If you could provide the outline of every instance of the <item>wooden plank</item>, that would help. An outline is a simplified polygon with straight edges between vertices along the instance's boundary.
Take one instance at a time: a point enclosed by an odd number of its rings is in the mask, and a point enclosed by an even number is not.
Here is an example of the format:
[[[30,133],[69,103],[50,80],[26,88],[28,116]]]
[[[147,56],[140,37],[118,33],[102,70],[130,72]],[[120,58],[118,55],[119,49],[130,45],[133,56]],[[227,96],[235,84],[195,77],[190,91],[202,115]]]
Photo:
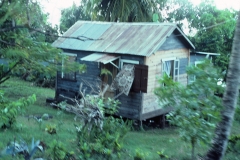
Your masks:
[[[130,108],[120,108],[118,113],[116,114],[125,118],[135,119],[139,119],[139,110],[134,109]]]
[[[169,107],[167,108],[165,108],[157,109],[151,112],[141,114],[140,116],[140,120],[143,120],[151,118],[165,114],[169,113],[172,109],[173,111],[173,108]]]

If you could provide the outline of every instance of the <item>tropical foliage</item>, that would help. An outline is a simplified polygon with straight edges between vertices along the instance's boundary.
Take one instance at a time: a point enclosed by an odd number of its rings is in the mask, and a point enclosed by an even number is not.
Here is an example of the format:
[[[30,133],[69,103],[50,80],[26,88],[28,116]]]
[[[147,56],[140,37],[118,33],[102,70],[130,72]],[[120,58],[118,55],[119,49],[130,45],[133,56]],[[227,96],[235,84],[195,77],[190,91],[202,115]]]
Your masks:
[[[11,101],[7,100],[4,96],[4,93],[1,89],[0,91],[0,127],[4,129],[9,128],[11,128],[16,125],[17,119],[16,121],[16,117],[20,114],[23,113],[25,108],[31,104],[33,104],[36,100],[36,96],[34,95],[30,96],[27,98],[22,98],[16,101]]]
[[[57,65],[61,63],[62,61],[61,51],[57,49],[52,47],[50,43],[54,41],[58,36],[56,30],[50,26],[47,22],[47,15],[43,14],[39,4],[35,1],[23,0],[13,0],[11,1],[0,1],[0,8],[1,6],[0,15],[0,54],[1,58],[0,73],[0,83],[1,83],[8,79],[12,73],[20,74],[24,75],[28,74],[39,75],[43,74],[52,76],[55,75],[57,70],[61,69],[61,66]],[[75,70],[77,71],[79,68],[78,66]]]
[[[221,10],[217,9],[216,7],[209,3],[201,3],[199,6],[195,7],[194,12],[192,16],[194,15],[194,17],[188,17],[191,19],[188,19],[190,30],[197,30],[196,34],[192,37],[189,38],[195,46],[197,51],[207,52],[214,53],[218,53],[220,54],[215,61],[215,64],[221,68],[222,72],[227,70],[233,39],[237,16],[237,12],[233,10],[227,10],[229,9]]]
[[[61,10],[60,28],[60,33],[63,33],[69,29],[73,24],[79,20],[89,20],[91,19],[89,15],[85,13],[83,4],[82,4],[79,6],[77,6],[74,2],[73,5],[69,8],[68,8]]]
[[[158,13],[159,10],[165,5],[166,1],[167,0],[113,0],[84,0],[83,3],[84,3],[86,7],[85,9],[87,14],[91,15],[91,20],[109,21],[118,22],[116,21],[125,22],[147,22],[152,21],[152,17],[153,13]],[[161,17],[161,15],[158,16]]]
[[[240,63],[239,65],[240,57],[240,21],[238,18],[234,36],[233,44],[231,54],[229,65],[226,82],[226,87],[223,98],[223,102],[222,102],[224,107],[222,112],[221,113],[221,120],[218,125],[216,129],[214,138],[213,139],[211,148],[209,150],[206,155],[205,159],[207,160],[218,159],[222,159],[224,156],[227,148],[228,140],[228,139],[230,135],[233,121],[236,107],[237,105],[239,93],[239,86],[240,76],[235,73],[240,73]],[[240,12],[239,10],[238,16],[240,16]]]
[[[79,93],[83,99],[81,100],[74,99],[70,98],[66,98],[72,101],[75,105],[71,105],[66,103],[54,104],[54,105],[59,107],[63,109],[76,115],[75,120],[79,123],[75,123],[79,146],[81,153],[80,159],[87,159],[96,157],[103,159],[115,159],[120,157],[121,149],[122,149],[121,144],[123,138],[127,133],[129,131],[132,124],[130,120],[125,122],[122,118],[115,118],[112,116],[116,113],[120,103],[118,100],[114,100],[110,98],[106,99],[102,98],[103,93],[99,93],[99,95],[85,95],[81,85],[80,84]],[[109,116],[105,118],[105,114],[109,114]]]
[[[166,104],[167,107],[173,107],[173,111],[168,114],[167,117],[173,125],[177,125],[179,128],[179,133],[182,139],[187,142],[190,142],[192,147],[192,154],[193,160],[195,158],[194,151],[195,147],[200,142],[208,144],[210,140],[212,132],[211,132],[215,127],[216,120],[218,120],[221,108],[222,108],[221,102],[221,98],[215,95],[215,93],[222,93],[223,89],[217,85],[219,75],[216,69],[214,69],[210,62],[206,61],[206,63],[201,65],[197,67],[190,67],[186,70],[189,76],[195,76],[195,81],[190,84],[186,86],[182,86],[177,82],[173,82],[172,79],[166,76],[158,82],[161,84],[165,84],[165,85],[155,89],[155,93],[159,98],[160,101]]]

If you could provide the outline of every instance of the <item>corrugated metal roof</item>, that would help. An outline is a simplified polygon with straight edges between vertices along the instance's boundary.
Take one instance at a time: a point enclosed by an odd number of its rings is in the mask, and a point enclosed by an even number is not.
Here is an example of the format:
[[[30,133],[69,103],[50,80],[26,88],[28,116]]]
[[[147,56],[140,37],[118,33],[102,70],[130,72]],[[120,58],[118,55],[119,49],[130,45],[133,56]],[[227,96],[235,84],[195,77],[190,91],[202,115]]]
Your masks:
[[[65,38],[60,38],[53,43],[53,46],[59,48],[77,50],[112,53],[127,54],[144,56],[148,56],[155,52],[161,45],[165,42],[166,38],[172,34],[174,30],[178,30],[183,36],[189,45],[192,50],[194,47],[193,45],[175,24],[167,23],[127,23],[105,22],[83,21],[78,21],[67,31],[65,32],[63,36],[77,37],[82,36],[98,40],[90,40],[82,41],[77,39]]]
[[[85,57],[81,58],[82,61],[91,61],[100,62],[104,64],[106,64],[115,60],[119,58],[119,57],[115,55],[105,54],[98,53],[94,53],[92,54],[91,54]]]

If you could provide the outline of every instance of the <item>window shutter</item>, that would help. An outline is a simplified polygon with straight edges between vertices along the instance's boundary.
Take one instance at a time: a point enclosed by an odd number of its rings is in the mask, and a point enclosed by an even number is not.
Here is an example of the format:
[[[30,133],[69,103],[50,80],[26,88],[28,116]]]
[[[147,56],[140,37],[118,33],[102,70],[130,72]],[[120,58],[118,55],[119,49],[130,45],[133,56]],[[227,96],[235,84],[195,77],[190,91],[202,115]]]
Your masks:
[[[179,69],[180,63],[179,65],[180,61],[178,60],[174,60],[174,81],[179,81]]]
[[[134,79],[131,90],[133,92],[142,92],[147,93],[147,88],[148,72],[148,66],[146,65],[135,65],[134,75]]]

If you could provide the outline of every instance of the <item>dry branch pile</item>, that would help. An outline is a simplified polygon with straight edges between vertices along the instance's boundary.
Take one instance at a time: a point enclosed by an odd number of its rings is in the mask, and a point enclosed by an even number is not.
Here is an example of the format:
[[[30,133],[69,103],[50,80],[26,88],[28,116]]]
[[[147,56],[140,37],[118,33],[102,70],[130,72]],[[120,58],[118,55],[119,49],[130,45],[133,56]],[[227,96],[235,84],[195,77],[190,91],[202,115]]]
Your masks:
[[[82,82],[79,88],[79,94],[82,98],[81,99],[71,98],[61,95],[60,96],[64,97],[64,98],[69,100],[74,103],[72,104],[74,105],[64,102],[58,103],[60,104],[51,103],[52,106],[55,106],[60,108],[68,112],[74,113],[76,115],[75,120],[79,119],[82,124],[83,122],[83,126],[80,128],[84,129],[87,125],[89,131],[92,129],[93,125],[94,125],[102,129],[103,124],[104,114],[102,106],[98,103],[99,98],[102,98],[104,95],[109,86],[107,84],[102,91],[99,86],[97,91],[93,89],[95,88],[88,84],[89,86],[92,90],[91,92],[96,94],[97,93],[99,94],[95,95],[85,95],[85,88],[84,90],[82,86]]]

